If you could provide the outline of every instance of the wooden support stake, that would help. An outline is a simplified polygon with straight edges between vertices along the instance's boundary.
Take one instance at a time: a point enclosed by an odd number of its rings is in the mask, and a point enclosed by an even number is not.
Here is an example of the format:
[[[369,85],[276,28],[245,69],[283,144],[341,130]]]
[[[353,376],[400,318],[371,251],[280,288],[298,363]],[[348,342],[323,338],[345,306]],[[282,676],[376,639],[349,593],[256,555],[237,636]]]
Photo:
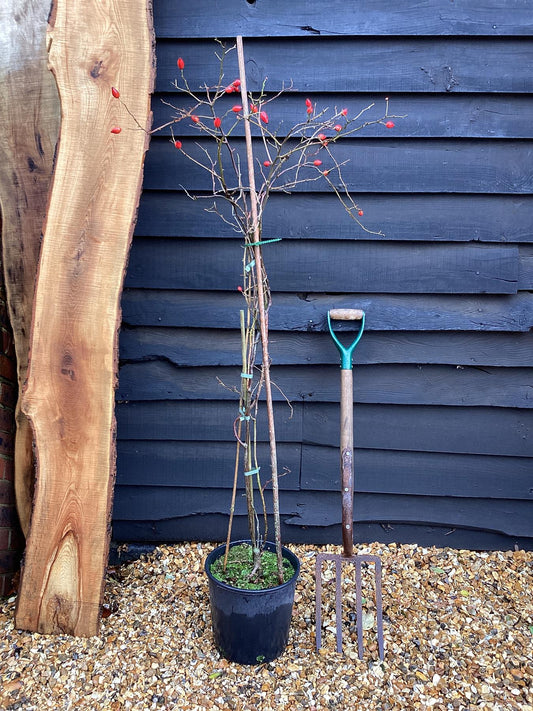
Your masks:
[[[262,348],[262,374],[264,379],[266,399],[269,436],[269,444],[273,501],[273,517],[274,521],[278,576],[280,585],[283,581],[283,566],[281,542],[281,532],[276,437],[270,371],[269,338],[267,315],[265,308],[265,298],[263,282],[263,265],[261,248],[259,244],[261,238],[259,226],[258,209],[258,199],[255,182],[254,162],[252,140],[250,124],[248,119],[249,115],[245,61],[242,36],[237,36],[236,41],[240,82],[241,80],[241,97],[244,109],[244,122],[250,201],[253,229],[253,240],[258,299],[259,318]]]
[[[45,217],[60,121],[60,106],[56,83],[47,66],[46,32],[51,0],[3,0],[0,9],[0,94],[0,201],[2,215],[2,257],[10,321],[12,327],[17,363],[19,395],[26,380],[34,292],[43,223]],[[17,430],[15,440],[15,485],[17,508],[23,533],[27,534],[30,520],[34,474],[31,427],[21,408],[19,396],[15,414]]]
[[[62,111],[61,134],[40,259],[32,329],[28,382],[22,405],[34,428],[37,475],[35,498],[16,612],[16,628],[47,633],[65,633],[90,637],[98,632],[101,602],[110,536],[109,524],[115,472],[114,390],[117,370],[117,334],[120,321],[119,300],[141,187],[143,162],[151,119],[150,98],[154,77],[151,7],[146,0],[55,0],[49,33],[50,65],[57,81]],[[121,101],[112,97],[112,86],[121,92]],[[123,128],[118,135],[111,132],[114,126]]]

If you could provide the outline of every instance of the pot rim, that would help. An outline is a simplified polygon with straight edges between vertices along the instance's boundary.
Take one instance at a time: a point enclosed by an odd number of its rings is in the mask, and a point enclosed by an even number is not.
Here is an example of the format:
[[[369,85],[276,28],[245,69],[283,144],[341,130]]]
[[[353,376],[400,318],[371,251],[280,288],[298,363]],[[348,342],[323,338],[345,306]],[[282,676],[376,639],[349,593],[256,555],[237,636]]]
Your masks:
[[[212,582],[222,588],[232,591],[239,591],[244,594],[257,595],[271,594],[274,591],[279,591],[294,584],[300,573],[300,560],[291,550],[282,545],[282,555],[294,566],[294,573],[290,579],[279,585],[273,587],[258,589],[249,589],[236,587],[228,584],[214,577],[209,568],[210,565],[221,556],[222,552],[226,547],[226,543],[218,546],[209,553],[205,561],[204,566],[205,573]],[[230,547],[244,543],[251,544],[250,539],[244,539],[230,542]],[[270,541],[265,541],[264,545],[275,550],[275,544]]]

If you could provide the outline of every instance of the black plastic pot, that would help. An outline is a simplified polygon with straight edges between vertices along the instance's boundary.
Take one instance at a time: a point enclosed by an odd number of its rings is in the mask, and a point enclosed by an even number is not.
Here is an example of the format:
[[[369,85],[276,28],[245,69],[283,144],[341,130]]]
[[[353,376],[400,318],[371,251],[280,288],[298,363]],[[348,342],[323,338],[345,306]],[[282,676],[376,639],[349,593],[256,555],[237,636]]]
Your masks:
[[[289,549],[282,548],[283,557],[289,560],[295,571],[292,578],[280,586],[263,590],[247,590],[233,587],[214,578],[210,571],[211,565],[220,557],[224,555],[225,545],[221,545],[210,553],[205,562],[205,570],[209,580],[210,599],[213,631],[215,644],[221,655],[230,661],[249,665],[269,662],[278,657],[285,649],[288,639],[296,583],[300,569],[300,561]],[[275,544],[265,543],[266,550],[275,551]],[[231,545],[239,545],[250,541],[235,541]]]

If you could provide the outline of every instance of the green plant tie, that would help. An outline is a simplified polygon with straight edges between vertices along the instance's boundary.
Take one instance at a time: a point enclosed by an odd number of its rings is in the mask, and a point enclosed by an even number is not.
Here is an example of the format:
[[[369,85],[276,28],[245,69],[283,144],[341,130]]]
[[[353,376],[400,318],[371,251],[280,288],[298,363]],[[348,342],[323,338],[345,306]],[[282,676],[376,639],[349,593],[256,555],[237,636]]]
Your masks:
[[[273,239],[269,239],[250,243],[250,244],[245,245],[246,247],[251,246],[260,246],[280,241],[283,239],[281,238],[271,238]]]

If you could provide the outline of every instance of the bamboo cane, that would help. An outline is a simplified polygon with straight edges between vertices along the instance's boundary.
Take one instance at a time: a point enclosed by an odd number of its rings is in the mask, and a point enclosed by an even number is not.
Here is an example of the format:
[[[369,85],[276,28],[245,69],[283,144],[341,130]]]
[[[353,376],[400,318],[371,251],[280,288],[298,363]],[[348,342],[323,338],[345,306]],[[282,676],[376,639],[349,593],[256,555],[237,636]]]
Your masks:
[[[224,571],[226,570],[229,551],[231,538],[233,520],[235,507],[237,486],[238,482],[238,474],[240,455],[242,420],[240,418],[238,426],[237,441],[233,484],[231,504],[226,543],[223,567]],[[244,371],[246,367],[246,338],[244,316],[244,311],[240,310],[241,345],[242,365]],[[241,407],[242,405],[242,394],[241,396]]]
[[[258,293],[258,306],[263,359],[262,365],[265,388],[270,449],[270,455],[273,501],[273,512],[278,575],[279,583],[283,583],[283,571],[279,501],[279,491],[274,417],[270,373],[270,365],[267,316],[265,310],[263,276],[263,264],[260,243],[260,232],[258,220],[258,200],[255,183],[254,163],[247,91],[244,54],[242,36],[237,36],[237,49],[241,95],[243,107],[247,162],[250,198],[253,227],[253,240],[256,277]]]

